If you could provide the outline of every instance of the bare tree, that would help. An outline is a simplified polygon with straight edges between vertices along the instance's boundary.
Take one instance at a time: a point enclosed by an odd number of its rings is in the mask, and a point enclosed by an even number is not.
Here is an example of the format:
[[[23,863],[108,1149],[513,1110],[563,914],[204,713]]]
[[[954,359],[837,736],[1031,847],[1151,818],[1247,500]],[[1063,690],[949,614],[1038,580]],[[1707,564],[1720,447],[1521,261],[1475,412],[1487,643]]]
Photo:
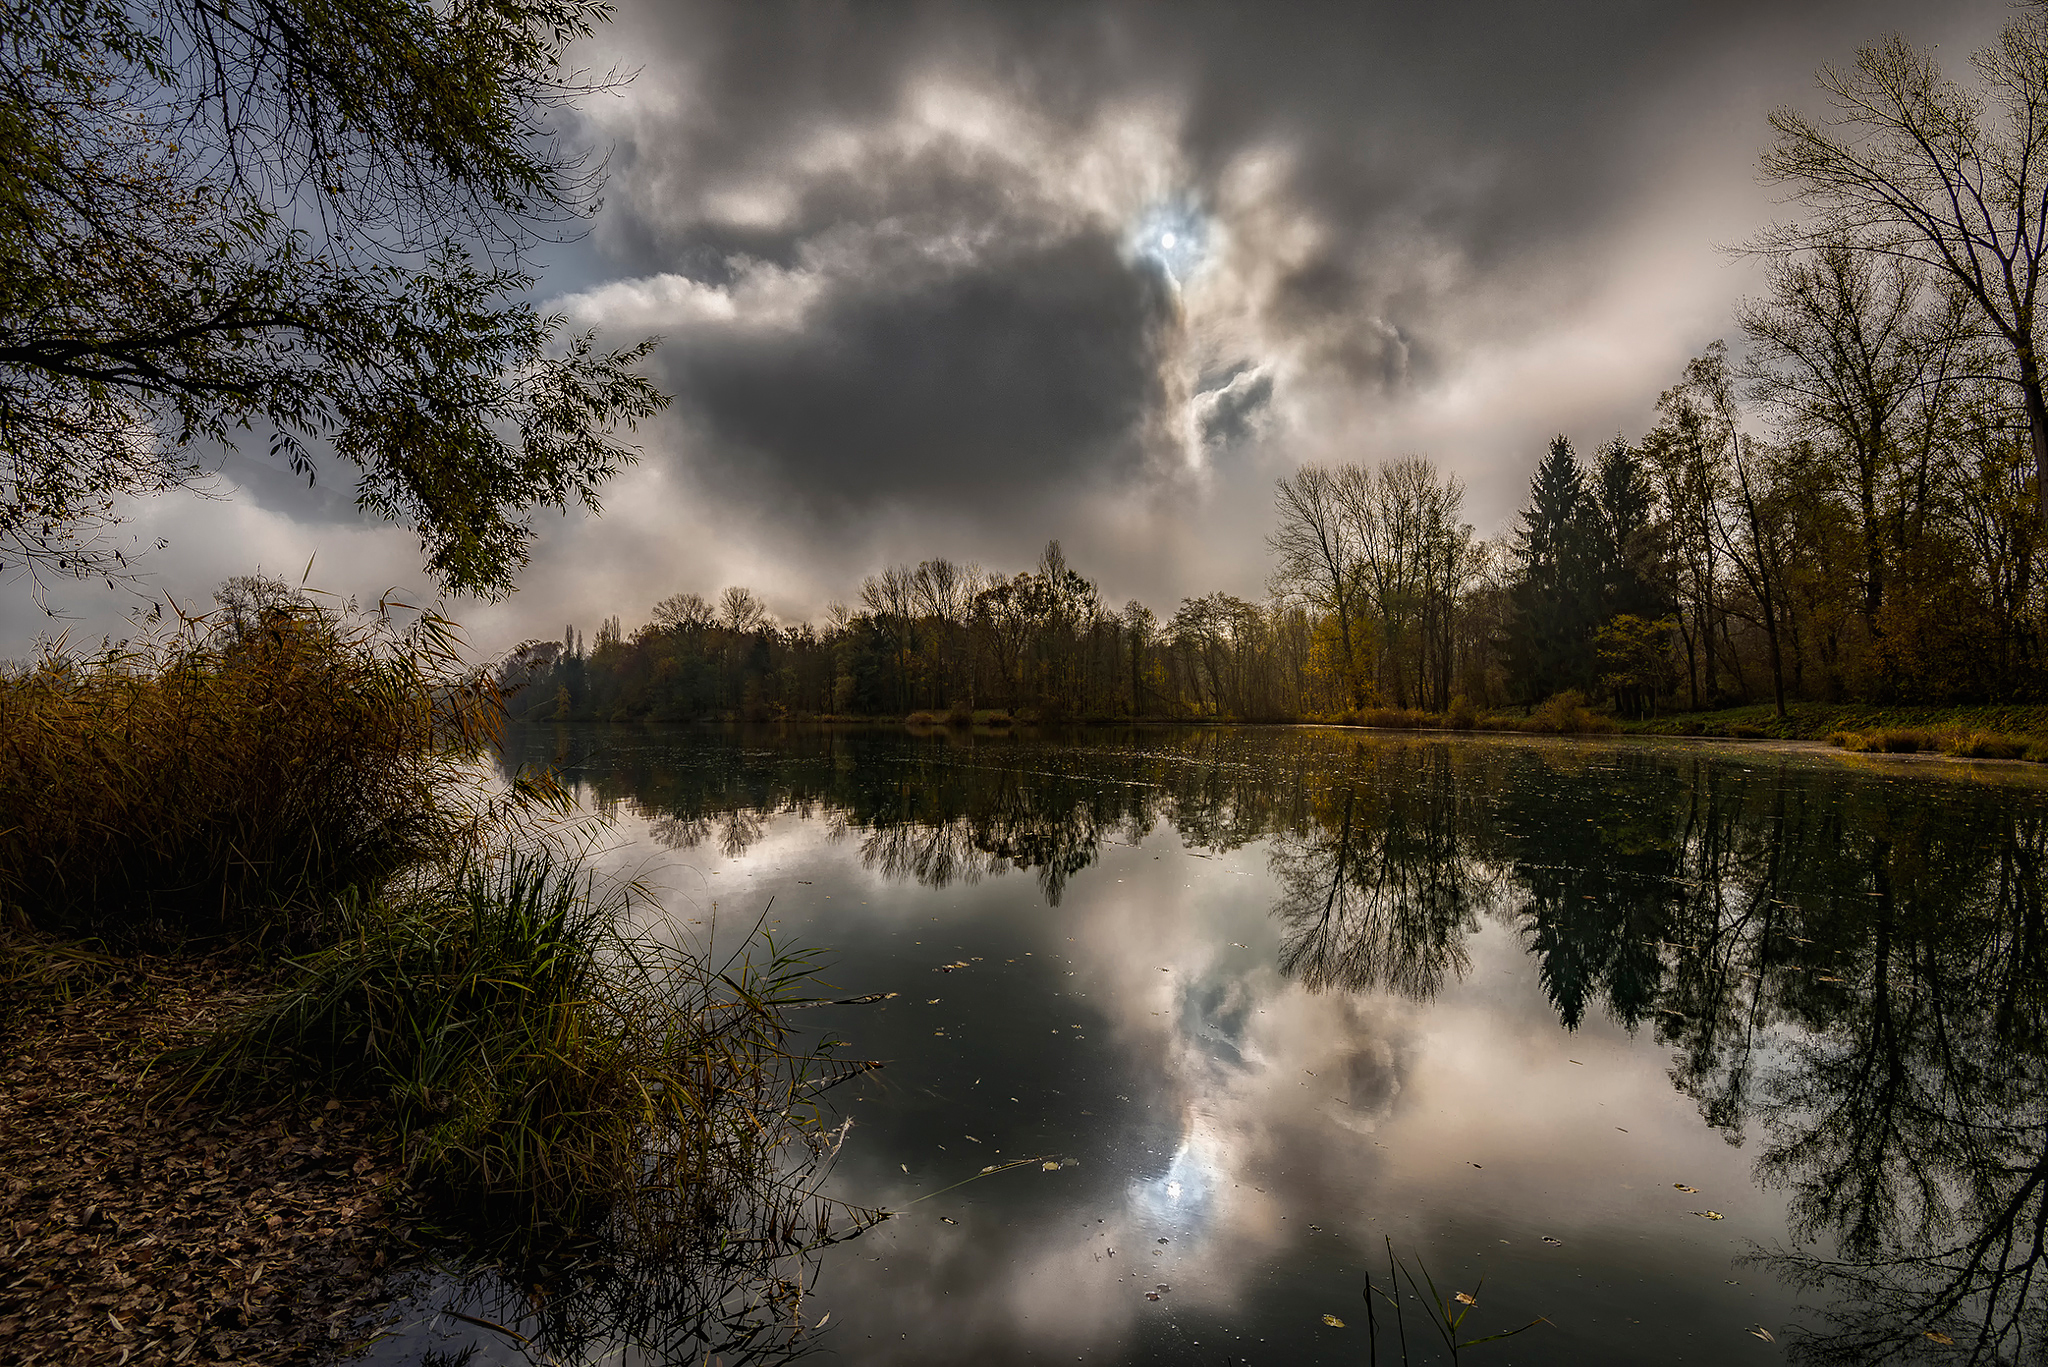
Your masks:
[[[1334,616],[1340,636],[1344,682],[1354,707],[1364,707],[1367,698],[1352,632],[1356,609],[1353,599],[1357,570],[1355,545],[1346,531],[1339,488],[1342,475],[1317,465],[1304,465],[1292,479],[1282,478],[1276,483],[1276,506],[1281,524],[1267,540],[1280,559],[1271,583],[1274,592],[1299,599]]]
[[[1996,44],[1972,58],[1977,88],[1966,88],[1944,75],[1932,56],[1895,37],[1860,50],[1852,72],[1825,66],[1818,75],[1833,112],[1819,124],[1788,108],[1771,113],[1778,139],[1761,160],[1764,174],[1819,211],[1817,224],[1779,228],[1760,244],[1767,252],[1817,246],[1849,236],[1864,250],[1925,265],[1956,282],[2010,350],[2030,427],[2038,490],[2048,492],[2048,411],[2038,350],[2036,312],[2048,248],[2048,16],[2037,8],[2009,24]],[[2041,514],[2048,518],[2048,497],[2041,498]]]

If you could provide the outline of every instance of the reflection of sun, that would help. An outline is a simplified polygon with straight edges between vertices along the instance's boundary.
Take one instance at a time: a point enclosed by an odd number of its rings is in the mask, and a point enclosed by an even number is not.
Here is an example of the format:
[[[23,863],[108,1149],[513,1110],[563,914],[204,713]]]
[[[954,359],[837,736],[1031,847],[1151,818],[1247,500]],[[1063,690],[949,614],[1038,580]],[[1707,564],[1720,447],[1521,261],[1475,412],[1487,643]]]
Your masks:
[[[1135,1181],[1130,1192],[1130,1204],[1141,1219],[1180,1230],[1183,1234],[1202,1234],[1214,1216],[1214,1199],[1227,1150],[1225,1142],[1197,1118],[1191,1117],[1189,1128],[1162,1172]]]

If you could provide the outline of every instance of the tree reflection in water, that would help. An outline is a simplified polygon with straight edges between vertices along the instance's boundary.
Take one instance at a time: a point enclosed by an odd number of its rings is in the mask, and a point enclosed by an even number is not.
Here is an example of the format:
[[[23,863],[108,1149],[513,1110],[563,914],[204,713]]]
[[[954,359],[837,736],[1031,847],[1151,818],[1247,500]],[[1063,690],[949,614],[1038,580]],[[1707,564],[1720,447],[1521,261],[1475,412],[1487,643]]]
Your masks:
[[[1812,1292],[1812,1321],[1791,1350],[1809,1362],[1867,1363],[1942,1351],[1973,1363],[2041,1359],[2048,1301],[2035,1287],[2048,1256],[2048,932],[2041,885],[2048,805],[2034,792],[1694,751],[1344,736],[1307,730],[1098,733],[1070,743],[793,730],[777,737],[768,763],[726,738],[620,746],[614,727],[588,763],[568,769],[603,801],[628,801],[676,848],[715,838],[728,855],[743,851],[779,811],[830,816],[878,873],[935,886],[1029,869],[1052,904],[1108,841],[1134,841],[1166,822],[1189,849],[1217,854],[1263,840],[1276,888],[1282,970],[1312,992],[1382,990],[1427,999],[1468,971],[1468,941],[1488,921],[1518,933],[1563,1028],[1576,1029],[1596,1010],[1674,1047],[1671,1080],[1730,1142],[1759,1141],[1758,1180],[1787,1192],[1794,1247],[1755,1251],[1753,1260]],[[560,736],[535,731],[510,760],[545,758]]]

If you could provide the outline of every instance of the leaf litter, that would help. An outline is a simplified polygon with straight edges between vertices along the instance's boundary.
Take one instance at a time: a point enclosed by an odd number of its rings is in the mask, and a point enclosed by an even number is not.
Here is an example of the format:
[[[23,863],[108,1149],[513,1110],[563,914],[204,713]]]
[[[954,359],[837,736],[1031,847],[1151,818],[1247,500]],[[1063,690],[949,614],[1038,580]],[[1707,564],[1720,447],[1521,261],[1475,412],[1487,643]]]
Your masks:
[[[382,1142],[374,1106],[335,1102],[311,1115],[270,1107],[237,1114],[191,1104],[156,1086],[144,1070],[161,1051],[195,1040],[240,1004],[258,982],[246,966],[221,959],[177,962],[130,960],[59,1013],[24,1012],[11,1023],[0,1061],[0,1226],[13,1232],[0,1245],[0,1360],[111,1363],[228,1361],[291,1365],[326,1358],[368,1336],[393,1293],[391,1279],[410,1255],[407,1234],[386,1206],[396,1160]]]

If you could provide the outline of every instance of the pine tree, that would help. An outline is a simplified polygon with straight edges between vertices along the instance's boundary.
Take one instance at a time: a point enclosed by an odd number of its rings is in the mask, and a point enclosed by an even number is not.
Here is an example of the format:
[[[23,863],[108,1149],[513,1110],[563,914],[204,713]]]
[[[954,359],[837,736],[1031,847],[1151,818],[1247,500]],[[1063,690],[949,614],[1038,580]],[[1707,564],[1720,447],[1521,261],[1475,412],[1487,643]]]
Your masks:
[[[1597,552],[1600,508],[1586,490],[1584,475],[1567,437],[1559,434],[1531,480],[1530,505],[1524,512],[1515,550],[1519,573],[1511,589],[1507,652],[1512,679],[1532,701],[1571,688],[1583,688],[1591,681],[1592,663],[1591,639],[1600,607],[1600,578]]]

